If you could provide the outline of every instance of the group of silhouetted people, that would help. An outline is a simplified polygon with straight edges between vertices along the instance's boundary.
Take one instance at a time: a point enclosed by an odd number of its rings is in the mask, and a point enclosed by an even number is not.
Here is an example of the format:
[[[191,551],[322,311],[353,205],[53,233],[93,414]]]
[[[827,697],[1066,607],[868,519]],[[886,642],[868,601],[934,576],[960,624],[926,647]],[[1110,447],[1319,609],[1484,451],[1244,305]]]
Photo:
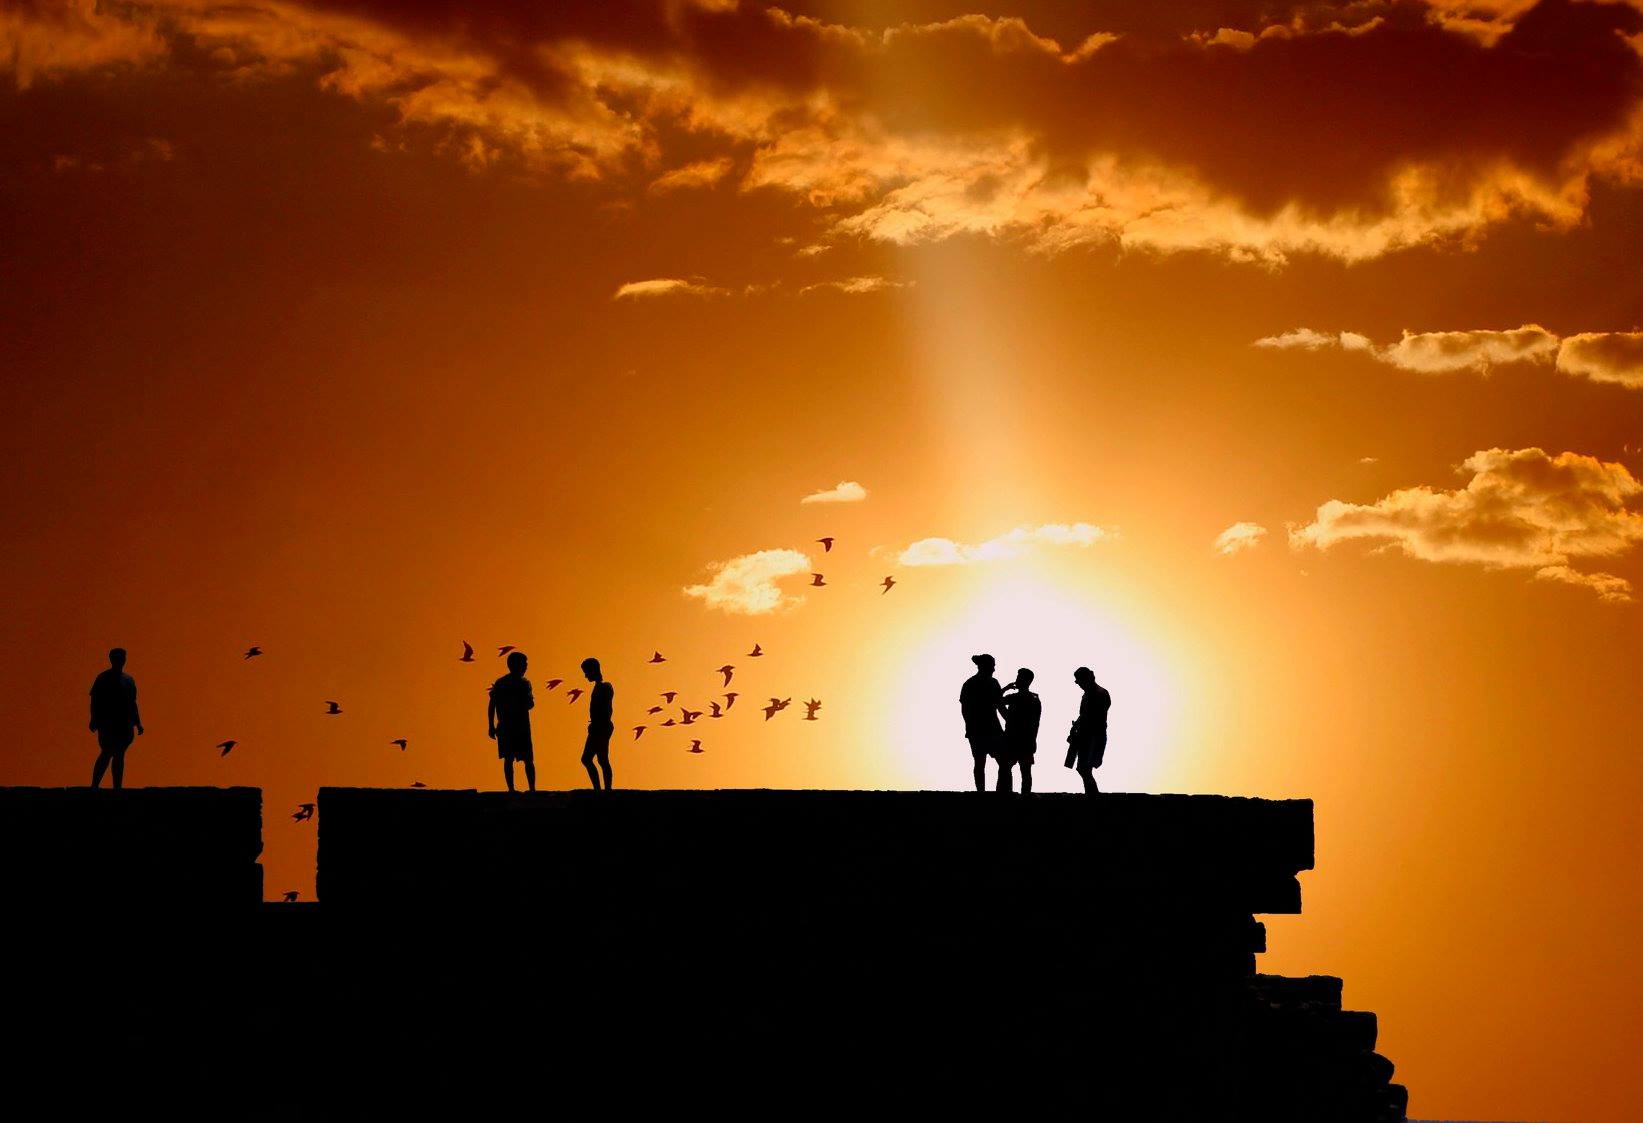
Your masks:
[[[987,758],[997,761],[997,791],[1013,791],[1013,769],[1019,769],[1021,792],[1030,793],[1042,708],[1038,696],[1030,689],[1035,673],[1022,667],[1011,684],[1001,685],[994,676],[996,663],[990,654],[972,656],[977,671],[962,685],[959,701],[973,758],[975,790],[984,791]],[[142,730],[135,681],[124,669],[128,653],[121,647],[109,651],[110,666],[96,677],[90,692],[90,729],[98,735],[99,755],[93,769],[92,787],[100,787],[105,771],[111,772],[112,788],[122,788],[125,752]],[[493,683],[488,693],[488,737],[496,742],[508,791],[515,791],[515,762],[523,762],[528,791],[537,790],[530,716],[535,703],[531,684],[525,677],[528,661],[525,653],[514,651],[507,656],[508,672]],[[1083,692],[1079,712],[1067,736],[1066,767],[1076,769],[1088,795],[1099,791],[1093,773],[1103,762],[1111,697],[1087,667],[1078,667],[1072,676]],[[610,746],[613,730],[613,686],[604,679],[598,659],[588,658],[580,666],[590,684],[587,734],[581,760],[595,791],[613,787]]]
[[[1013,791],[1012,769],[1019,768],[1022,793],[1032,792],[1032,772],[1042,711],[1039,697],[1030,689],[1035,672],[1021,667],[1012,683],[1002,686],[995,677],[995,659],[987,653],[971,657],[977,671],[962,685],[959,700],[974,765],[974,781],[977,792],[986,790],[986,762],[990,756],[998,766],[996,789],[1002,792]],[[1097,683],[1089,667],[1077,667],[1072,676],[1083,692],[1077,717],[1072,723],[1067,738],[1066,767],[1076,770],[1088,795],[1099,791],[1093,772],[1103,761],[1107,737],[1107,718],[1111,703],[1111,694]]]
[[[536,782],[530,715],[535,703],[531,685],[524,676],[529,662],[524,653],[515,650],[507,656],[508,673],[497,679],[490,688],[488,708],[488,737],[496,742],[508,791],[516,791],[514,767],[516,761],[523,763],[528,790],[535,792]],[[581,760],[595,790],[613,788],[609,751],[613,730],[613,686],[603,678],[599,660],[590,657],[581,662],[581,670],[592,686],[590,690],[587,735]]]

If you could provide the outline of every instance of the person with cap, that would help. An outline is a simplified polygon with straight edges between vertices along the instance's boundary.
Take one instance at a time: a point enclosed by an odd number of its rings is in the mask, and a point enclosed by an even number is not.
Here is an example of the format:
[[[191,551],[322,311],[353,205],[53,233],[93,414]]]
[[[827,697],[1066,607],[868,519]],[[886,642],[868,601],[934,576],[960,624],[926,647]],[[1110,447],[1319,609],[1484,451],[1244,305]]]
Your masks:
[[[1000,716],[1003,711],[1001,687],[994,675],[995,661],[989,653],[971,656],[977,670],[962,686],[959,699],[967,739],[970,745],[974,766],[974,782],[977,791],[985,791],[985,764],[989,756],[997,756],[1004,751],[1003,734]]]

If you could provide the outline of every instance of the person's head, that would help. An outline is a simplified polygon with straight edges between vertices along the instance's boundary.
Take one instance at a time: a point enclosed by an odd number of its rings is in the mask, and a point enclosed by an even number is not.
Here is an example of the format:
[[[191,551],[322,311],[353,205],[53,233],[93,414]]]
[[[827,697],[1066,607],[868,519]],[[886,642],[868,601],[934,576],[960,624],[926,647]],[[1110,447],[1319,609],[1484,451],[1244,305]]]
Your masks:
[[[1074,681],[1082,688],[1087,690],[1095,684],[1095,676],[1090,668],[1081,666],[1074,671],[1073,676]]]
[[[990,676],[994,673],[995,665],[994,658],[989,654],[980,654],[972,656],[972,662],[977,668],[979,673],[986,676]]]
[[[109,651],[108,656],[111,667],[116,670],[122,669],[127,661],[127,653],[125,649],[120,647],[115,647]]]
[[[1029,687],[1034,679],[1034,673],[1031,669],[1025,668],[1020,668],[1015,679],[1015,685],[1020,689],[1024,690]]]
[[[596,658],[589,657],[583,660],[580,665],[585,678],[591,682],[601,681],[602,675],[600,664]]]
[[[507,656],[507,665],[511,673],[518,675],[524,675],[528,665],[528,660],[525,654],[519,651],[514,651]]]

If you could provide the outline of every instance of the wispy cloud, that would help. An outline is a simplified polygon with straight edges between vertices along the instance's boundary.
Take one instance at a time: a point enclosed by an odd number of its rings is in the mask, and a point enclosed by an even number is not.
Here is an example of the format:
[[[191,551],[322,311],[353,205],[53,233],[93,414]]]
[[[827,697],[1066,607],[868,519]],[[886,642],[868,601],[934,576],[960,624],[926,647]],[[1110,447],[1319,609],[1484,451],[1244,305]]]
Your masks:
[[[800,504],[821,504],[862,502],[868,498],[869,490],[857,481],[841,481],[833,487],[806,495],[800,499]]]
[[[1228,556],[1254,548],[1264,539],[1268,532],[1266,527],[1252,522],[1242,521],[1233,524],[1218,534],[1211,545],[1214,552],[1222,556]]]
[[[762,615],[802,603],[803,595],[785,593],[778,584],[781,579],[812,572],[811,559],[802,552],[790,549],[768,549],[709,564],[709,579],[703,583],[689,586],[682,591],[688,596],[699,599],[709,608],[719,609],[731,614]]]
[[[729,290],[700,281],[677,278],[658,278],[625,283],[619,287],[613,295],[613,299],[641,299],[674,296],[710,297],[729,295]]]
[[[1253,346],[1267,349],[1315,351],[1333,349],[1362,353],[1386,365],[1420,373],[1443,374],[1467,371],[1486,373],[1496,366],[1519,363],[1549,365],[1566,375],[1643,389],[1643,332],[1588,332],[1561,338],[1538,324],[1527,324],[1515,329],[1424,332],[1404,332],[1397,342],[1382,346],[1361,334],[1344,331],[1331,334],[1304,327],[1254,341]]]
[[[1004,560],[1021,556],[1043,546],[1086,547],[1115,536],[1115,532],[1087,523],[1020,526],[1004,534],[976,544],[961,543],[946,537],[928,537],[912,543],[900,552],[897,559],[900,564],[911,567],[963,565]]]
[[[800,289],[800,295],[818,291],[830,290],[852,295],[867,294],[910,287],[914,282],[892,280],[886,277],[868,275],[821,282],[807,285]]]
[[[695,161],[670,170],[655,178],[648,187],[651,192],[660,194],[674,191],[709,187],[717,184],[732,170],[733,162],[729,156],[714,159]]]
[[[1643,492],[1643,485],[1622,465],[1571,452],[1551,455],[1538,448],[1507,450],[1497,448],[1476,452],[1457,469],[1470,477],[1462,488],[1445,490],[1422,486],[1400,489],[1370,504],[1331,500],[1318,507],[1314,520],[1289,532],[1292,547],[1325,549],[1352,539],[1378,541],[1418,560],[1533,571],[1537,578],[1587,586],[1609,601],[1630,600],[1630,582],[1611,574],[1576,571],[1570,563],[1577,558],[1612,558],[1626,553],[1643,540],[1643,515],[1629,507]]]

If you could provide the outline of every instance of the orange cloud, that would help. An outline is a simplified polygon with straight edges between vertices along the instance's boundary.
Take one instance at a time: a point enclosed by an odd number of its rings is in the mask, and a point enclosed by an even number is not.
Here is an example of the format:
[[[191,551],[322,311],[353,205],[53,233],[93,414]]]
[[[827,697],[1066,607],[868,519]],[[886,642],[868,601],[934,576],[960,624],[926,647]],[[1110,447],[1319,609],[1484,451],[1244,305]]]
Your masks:
[[[1243,521],[1232,524],[1217,536],[1212,544],[1213,551],[1220,556],[1229,556],[1255,548],[1264,539],[1268,532],[1266,527],[1252,522]]]
[[[1325,550],[1347,540],[1375,540],[1420,560],[1535,571],[1538,578],[1585,585],[1609,600],[1629,599],[1630,583],[1611,574],[1575,572],[1570,563],[1577,558],[1607,558],[1623,554],[1643,540],[1643,516],[1629,506],[1643,491],[1643,485],[1622,465],[1570,452],[1550,455],[1538,448],[1507,450],[1497,448],[1475,452],[1458,469],[1471,477],[1461,489],[1442,490],[1424,486],[1400,489],[1369,505],[1331,500],[1319,507],[1312,522],[1289,531],[1290,546]]]
[[[805,496],[800,500],[800,504],[825,504],[862,502],[868,498],[869,492],[863,485],[854,481],[842,481],[832,488],[815,492]]]
[[[1584,217],[1593,177],[1643,178],[1639,120],[1643,61],[1624,36],[1643,30],[1637,11],[1621,5],[1504,5],[1489,14],[1490,35],[1477,35],[1478,6],[1389,7],[1351,23],[1312,17],[1209,37],[1117,36],[1096,26],[1069,48],[1018,18],[975,16],[875,30],[835,24],[752,3],[626,2],[618,10],[587,1],[479,12],[450,1],[405,5],[369,0],[251,0],[231,7],[203,0],[135,0],[114,10],[77,2],[64,16],[30,4],[3,16],[8,66],[20,86],[69,71],[131,63],[217,69],[225,81],[316,80],[324,90],[396,111],[404,127],[430,129],[441,148],[479,171],[501,165],[661,193],[725,182],[795,194],[815,208],[830,233],[903,245],[970,234],[1013,240],[1041,253],[1112,244],[1164,252],[1205,251],[1276,267],[1298,252],[1358,261],[1424,243],[1471,239],[1516,216],[1565,227]]]
[[[701,281],[678,278],[656,278],[624,283],[614,293],[612,299],[639,299],[669,296],[686,296],[703,297],[728,295],[728,290]]]
[[[702,600],[707,607],[742,615],[764,615],[803,604],[803,595],[785,593],[778,583],[782,578],[811,573],[811,559],[802,552],[789,549],[763,550],[710,564],[708,581],[684,588],[685,595]]]
[[[948,538],[930,537],[914,542],[900,552],[897,559],[900,564],[911,567],[964,565],[1013,559],[1042,546],[1067,546],[1086,547],[1115,536],[1113,531],[1087,523],[1074,523],[1018,527],[1006,533],[976,544],[961,543]]]
[[[1529,324],[1512,330],[1480,330],[1416,333],[1405,331],[1397,343],[1381,347],[1365,336],[1350,332],[1329,333],[1303,328],[1255,340],[1253,346],[1267,349],[1312,351],[1336,348],[1365,354],[1385,364],[1420,373],[1486,372],[1494,366],[1512,363],[1549,364],[1567,375],[1634,388],[1643,388],[1643,332],[1588,332],[1561,338],[1539,325]]]

